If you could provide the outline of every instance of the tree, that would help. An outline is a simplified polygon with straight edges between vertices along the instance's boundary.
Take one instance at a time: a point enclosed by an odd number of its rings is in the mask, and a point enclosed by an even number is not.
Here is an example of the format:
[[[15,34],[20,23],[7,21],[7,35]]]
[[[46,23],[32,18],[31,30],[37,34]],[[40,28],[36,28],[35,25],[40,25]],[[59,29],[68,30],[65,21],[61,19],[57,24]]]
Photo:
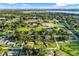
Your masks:
[[[47,48],[43,46],[42,46],[38,49],[37,54],[39,56],[45,56],[48,52]]]

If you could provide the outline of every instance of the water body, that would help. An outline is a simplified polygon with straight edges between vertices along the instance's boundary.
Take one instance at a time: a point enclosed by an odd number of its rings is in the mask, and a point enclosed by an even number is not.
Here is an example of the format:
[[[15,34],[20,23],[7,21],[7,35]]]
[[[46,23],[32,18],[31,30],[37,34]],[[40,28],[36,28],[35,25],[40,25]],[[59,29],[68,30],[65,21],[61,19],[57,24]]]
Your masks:
[[[28,12],[32,12],[41,13],[49,12],[58,13],[63,13],[74,14],[79,14],[79,11],[58,11],[54,10],[50,11],[51,10],[43,11],[36,11],[32,10],[34,11],[28,11]],[[24,13],[27,12],[26,10],[25,12],[24,10]]]
[[[53,12],[60,13],[64,13],[75,14],[79,14],[79,11],[51,11]]]

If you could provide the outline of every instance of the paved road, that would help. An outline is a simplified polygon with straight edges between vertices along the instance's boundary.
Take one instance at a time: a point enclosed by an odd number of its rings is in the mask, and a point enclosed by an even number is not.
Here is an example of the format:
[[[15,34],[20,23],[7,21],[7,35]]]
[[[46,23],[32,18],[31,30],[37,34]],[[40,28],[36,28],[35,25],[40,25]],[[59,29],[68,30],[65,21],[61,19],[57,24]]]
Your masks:
[[[57,22],[65,26],[65,28],[71,32],[73,37],[77,40],[75,41],[79,41],[79,38],[74,34],[73,30],[68,29],[71,28],[69,24],[66,22],[61,22],[63,23],[59,22],[60,21],[55,19]],[[67,27],[69,28],[66,28]]]
[[[60,46],[59,46],[57,41],[55,37],[54,40],[56,44],[58,46],[54,48],[48,48],[46,49],[54,50],[58,49]]]

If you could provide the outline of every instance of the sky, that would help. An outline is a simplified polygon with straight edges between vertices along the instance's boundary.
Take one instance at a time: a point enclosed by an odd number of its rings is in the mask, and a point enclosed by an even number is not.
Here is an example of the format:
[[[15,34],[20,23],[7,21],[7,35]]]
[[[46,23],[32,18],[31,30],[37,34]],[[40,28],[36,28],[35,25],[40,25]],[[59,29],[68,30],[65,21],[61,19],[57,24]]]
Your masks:
[[[62,4],[50,3],[0,3],[0,9],[79,9],[79,4]]]
[[[25,9],[36,8],[34,9],[39,8],[41,8],[45,9],[46,8],[47,9],[56,8],[56,4],[54,3],[12,3],[14,4],[10,3],[0,3],[0,8],[3,9],[7,8],[10,9]]]
[[[44,8],[49,9],[79,9],[79,0],[1,0],[0,3],[0,9],[22,9],[35,8],[41,8],[46,9]]]
[[[25,3],[25,2],[29,3],[33,2],[31,3],[36,2],[40,2],[38,3],[42,2],[41,3],[47,2],[45,3],[59,3],[57,4],[64,3],[79,3],[79,0],[0,0],[0,3]]]

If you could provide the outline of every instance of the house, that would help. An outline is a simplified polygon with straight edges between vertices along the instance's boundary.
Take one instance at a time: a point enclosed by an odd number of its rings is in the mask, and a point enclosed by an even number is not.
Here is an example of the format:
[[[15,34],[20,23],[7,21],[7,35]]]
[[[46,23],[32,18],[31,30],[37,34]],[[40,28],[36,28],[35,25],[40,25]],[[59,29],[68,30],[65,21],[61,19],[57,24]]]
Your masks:
[[[50,35],[46,35],[45,38],[46,39],[50,39],[52,37]]]
[[[4,35],[6,36],[3,36],[0,40],[0,45],[2,45],[8,42],[9,40],[8,36]]]
[[[34,42],[28,42],[27,45],[31,47],[35,46],[34,45]]]
[[[3,45],[4,44],[4,40],[2,39],[0,39],[0,45]]]
[[[0,30],[3,26],[3,23],[4,22],[0,21]]]
[[[42,23],[42,26],[50,28],[52,26],[48,23]]]
[[[37,22],[29,22],[28,25],[30,27],[34,27],[38,25]]]
[[[4,40],[9,40],[9,37],[6,35],[5,35],[1,38]]]
[[[14,42],[8,42],[7,45],[13,46],[14,44]]]
[[[7,18],[3,17],[5,18],[1,17],[3,18],[0,17],[0,20],[5,20]]]
[[[47,28],[47,31],[50,32],[53,30],[51,28]]]

